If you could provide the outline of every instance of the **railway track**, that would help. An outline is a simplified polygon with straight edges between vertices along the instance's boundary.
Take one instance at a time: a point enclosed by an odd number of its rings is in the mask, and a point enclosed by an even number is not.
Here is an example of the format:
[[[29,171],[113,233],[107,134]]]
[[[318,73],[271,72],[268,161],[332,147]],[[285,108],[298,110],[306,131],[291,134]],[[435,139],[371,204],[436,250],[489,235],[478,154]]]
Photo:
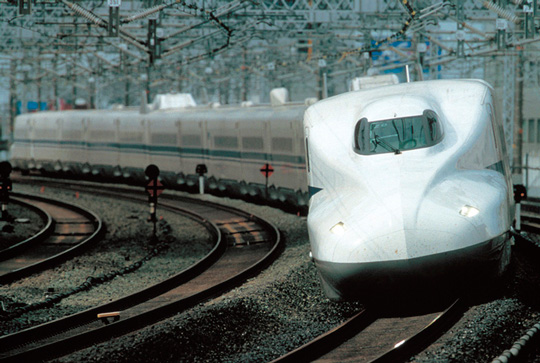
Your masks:
[[[395,345],[396,341],[400,341],[401,337],[396,337],[395,339],[391,339],[391,341],[388,341],[384,340],[388,346],[389,347]],[[508,346],[500,346],[500,350],[496,349],[495,352],[497,354],[503,351],[503,349],[512,347],[510,343]],[[327,343],[321,342],[320,342],[319,346],[325,346],[326,344]],[[327,359],[322,355],[319,356],[323,358],[317,358],[321,360],[324,359]],[[373,313],[369,313],[367,316],[370,314],[374,315],[376,319],[377,314]],[[412,340],[409,339],[408,342],[414,341],[414,339]],[[420,328],[422,327],[418,326],[418,330],[422,329]],[[426,318],[427,321],[430,318]],[[381,352],[385,350],[381,349]],[[161,203],[160,205],[159,209],[160,207],[161,209]],[[484,345],[489,343],[484,343]],[[3,343],[0,343],[0,347],[1,345]],[[408,343],[404,345],[406,346]]]
[[[5,284],[54,266],[78,254],[81,250],[98,241],[103,237],[105,229],[101,219],[91,211],[85,209],[78,206],[51,199],[38,196],[13,193],[13,199],[20,204],[25,204],[38,211],[46,221],[45,227],[38,233],[22,242],[0,251],[0,284]]]
[[[540,244],[532,239],[528,232],[536,234],[540,233],[540,201],[533,200],[523,202],[522,225],[521,223],[522,230],[527,232],[514,233],[516,243],[515,248],[533,261],[533,265],[538,269],[538,262],[540,259]],[[540,320],[534,326],[530,326],[528,330],[511,345],[498,356],[493,359],[491,363],[520,362],[531,361],[539,358],[538,351],[538,343],[540,340]]]
[[[398,362],[403,361],[422,350],[444,333],[463,314],[464,306],[462,299],[454,300],[444,311],[438,311],[406,313],[406,311],[386,317],[378,308],[368,307],[332,330],[291,352],[273,361],[277,363],[305,361],[326,362]]]
[[[281,249],[281,241],[278,230],[269,223],[247,213],[232,208],[188,198],[169,196],[160,199],[160,208],[188,211],[195,218],[207,221],[215,227],[218,240],[214,249],[201,261],[167,280],[134,294],[95,308],[0,338],[0,361],[8,361],[19,362],[54,358],[91,345],[141,328],[179,312],[235,286],[261,270],[275,258]],[[102,187],[83,187],[79,185],[77,190],[112,194],[116,198],[145,201],[145,197],[134,193],[133,189],[118,188],[104,192]]]
[[[532,199],[521,201],[521,217],[522,219],[521,224],[522,230],[539,234],[540,232],[540,200]]]
[[[44,239],[54,231],[54,225],[52,217],[48,212],[33,204],[12,197],[10,201],[12,204],[16,204],[23,208],[36,214],[38,219],[40,219],[43,227],[32,235],[22,241],[19,241],[9,244],[4,248],[0,250],[0,262],[14,256],[19,252]],[[36,230],[40,225],[36,222]]]

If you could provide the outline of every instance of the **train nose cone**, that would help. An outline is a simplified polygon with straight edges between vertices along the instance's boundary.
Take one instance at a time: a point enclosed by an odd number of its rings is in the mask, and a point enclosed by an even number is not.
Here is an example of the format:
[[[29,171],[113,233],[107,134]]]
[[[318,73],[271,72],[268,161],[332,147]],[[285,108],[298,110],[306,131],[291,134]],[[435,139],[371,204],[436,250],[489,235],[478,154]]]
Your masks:
[[[343,191],[339,200],[318,200],[322,203],[327,203],[324,208],[313,208],[314,213],[308,214],[308,229],[312,241],[313,253],[316,260],[329,261],[344,263],[361,263],[375,261],[386,261],[405,260],[442,252],[465,246],[466,241],[478,239],[475,227],[454,208],[446,206],[435,199],[425,197],[421,192],[409,193],[404,188],[401,193],[396,189],[383,193],[382,197],[361,195],[354,190]]]
[[[383,261],[406,260],[437,253],[449,248],[453,240],[456,240],[457,235],[447,231],[414,229],[407,229],[403,228],[388,233],[382,230],[380,235],[369,237],[362,237],[356,238],[357,243],[349,249],[341,249],[340,252],[334,254],[333,258],[346,262],[358,262]]]

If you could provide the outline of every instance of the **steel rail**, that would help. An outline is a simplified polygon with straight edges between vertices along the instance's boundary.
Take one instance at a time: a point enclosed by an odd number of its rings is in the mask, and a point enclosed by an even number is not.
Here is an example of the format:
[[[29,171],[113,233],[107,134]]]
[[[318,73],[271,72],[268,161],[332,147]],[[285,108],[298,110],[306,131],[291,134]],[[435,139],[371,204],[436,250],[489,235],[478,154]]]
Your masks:
[[[29,248],[33,245],[41,242],[50,236],[54,231],[55,223],[51,215],[44,209],[16,198],[11,198],[10,202],[13,202],[33,211],[38,214],[38,215],[45,224],[42,229],[30,237],[22,241],[12,245],[0,251],[0,261],[10,258],[19,253],[23,250]]]
[[[540,233],[540,202],[536,200],[526,200],[521,202],[521,228],[522,230],[534,233]]]
[[[54,254],[37,261],[33,256],[28,260],[35,261],[25,266],[20,264],[25,257],[21,255],[16,256],[17,262],[12,258],[0,262],[0,265],[4,264],[9,266],[15,264],[21,266],[1,275],[0,276],[0,284],[6,284],[21,278],[49,268],[58,264],[80,253],[83,249],[96,242],[104,236],[105,231],[105,227],[101,219],[93,212],[73,204],[69,204],[61,201],[34,195],[16,193],[12,193],[14,197],[31,199],[40,202],[71,211],[85,218],[93,227],[94,231],[78,242],[70,247],[65,248],[61,252],[53,251]],[[54,237],[52,233],[47,239]],[[32,246],[36,247],[36,243]],[[46,240],[41,241],[46,243]]]
[[[463,297],[454,301],[445,311],[440,314],[424,328],[420,331],[407,339],[396,343],[393,348],[371,361],[379,363],[403,362],[408,361],[411,356],[418,353],[423,350],[437,339],[462,317],[466,307]]]
[[[520,336],[516,339],[513,344],[509,349],[505,349],[501,354],[493,359],[490,363],[517,362],[523,362],[532,360],[532,354],[540,339],[540,320]],[[536,262],[537,262],[540,257],[540,244],[529,238],[526,233],[513,232],[516,243],[515,247],[523,252],[523,254],[531,258]]]
[[[180,212],[201,223],[213,237],[215,242],[213,248],[200,260],[169,278],[150,287],[108,303],[53,321],[49,322],[8,335],[0,337],[0,361],[16,361],[21,354],[9,357],[9,351],[14,347],[21,346],[29,342],[36,342],[94,322],[98,313],[123,310],[148,300],[190,280],[204,271],[220,258],[226,247],[226,241],[217,225],[201,216],[187,209],[175,207],[170,208],[165,207],[172,211]],[[22,357],[39,357],[40,347],[32,352],[23,352]]]
[[[245,224],[246,219],[262,223],[269,237],[274,243],[270,246],[256,247],[262,244],[254,244],[237,249],[225,246],[228,238],[223,238],[216,250],[226,249],[221,260],[212,262],[210,268],[198,266],[198,271],[182,272],[184,277],[176,276],[165,282],[169,286],[152,287],[153,294],[164,293],[154,298],[147,303],[143,302],[138,305],[132,303],[148,299],[148,292],[141,292],[84,312],[0,338],[0,347],[14,347],[22,342],[33,342],[58,334],[53,340],[36,344],[29,350],[0,352],[0,361],[23,361],[56,357],[143,327],[185,310],[224,291],[236,286],[249,277],[259,272],[276,258],[283,247],[279,232],[276,227],[246,212],[213,203],[205,202],[205,210],[217,208],[221,211],[235,211],[236,215],[242,216],[240,224]],[[95,317],[97,313],[125,309],[131,306],[121,313],[128,317],[105,326]],[[214,267],[222,280],[212,284],[207,288],[200,289],[202,282]],[[225,222],[221,227],[222,234],[231,234],[235,229]],[[171,197],[175,203],[179,201],[203,203],[196,199],[180,197]],[[241,253],[252,258],[257,257],[255,261],[246,261],[243,266],[239,261],[243,258]],[[223,272],[231,268],[228,263],[238,270],[228,276],[222,276]],[[171,290],[171,285],[182,283],[183,280],[184,284]],[[170,207],[169,203],[161,202],[162,207]],[[182,297],[182,289],[189,291]],[[151,308],[151,304],[157,304],[158,308]],[[118,189],[113,194],[118,197]],[[90,327],[80,327],[87,323]],[[175,298],[174,291],[179,297]],[[210,259],[215,259],[215,254]],[[128,190],[132,194],[134,190]],[[190,207],[192,211],[196,208]]]
[[[348,339],[360,332],[376,320],[376,315],[372,309],[367,310],[363,310],[333,329],[317,337],[313,340],[298,348],[272,361],[271,363],[291,363],[312,361],[320,357],[335,348]]]
[[[371,307],[367,308],[335,328],[300,347],[272,361],[274,363],[306,361],[361,361],[366,360],[379,363],[384,362],[399,362],[406,361],[413,355],[425,349],[427,345],[434,341],[452,325],[464,313],[464,305],[461,298],[453,302],[446,310],[439,314],[428,314],[424,316],[419,316],[420,322],[425,320],[429,321],[422,329],[402,341],[390,343],[394,347],[379,354],[373,354],[373,352],[359,356],[355,348],[362,342],[370,341],[369,336],[373,334],[369,330],[380,330],[380,327],[373,328],[376,324],[392,326],[392,330],[397,330],[395,326],[409,324],[411,319],[416,319],[416,316],[396,319],[382,319],[383,312]],[[381,350],[375,346],[374,350]],[[343,346],[346,341],[348,346]],[[388,320],[381,324],[382,320]],[[389,340],[390,338],[383,338]]]

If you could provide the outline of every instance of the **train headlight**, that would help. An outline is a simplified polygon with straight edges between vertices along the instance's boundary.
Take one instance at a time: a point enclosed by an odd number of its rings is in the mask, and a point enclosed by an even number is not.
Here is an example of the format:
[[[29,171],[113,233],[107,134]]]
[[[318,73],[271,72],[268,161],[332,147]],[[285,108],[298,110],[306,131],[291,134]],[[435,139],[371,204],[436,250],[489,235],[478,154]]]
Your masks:
[[[343,222],[339,222],[330,228],[330,232],[337,235],[342,235],[344,234],[346,230],[345,226]]]
[[[467,217],[472,217],[476,216],[479,212],[479,210],[473,206],[465,205],[459,210],[460,215]]]

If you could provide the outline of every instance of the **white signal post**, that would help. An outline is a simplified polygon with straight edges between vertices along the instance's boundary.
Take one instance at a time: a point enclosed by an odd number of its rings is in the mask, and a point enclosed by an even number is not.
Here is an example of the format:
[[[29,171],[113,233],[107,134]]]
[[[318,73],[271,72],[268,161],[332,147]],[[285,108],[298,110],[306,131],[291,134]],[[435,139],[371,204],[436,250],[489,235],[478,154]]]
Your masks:
[[[200,194],[204,194],[204,173],[205,175],[208,171],[207,168],[205,164],[198,164],[196,167],[196,172],[199,176],[199,192]]]

